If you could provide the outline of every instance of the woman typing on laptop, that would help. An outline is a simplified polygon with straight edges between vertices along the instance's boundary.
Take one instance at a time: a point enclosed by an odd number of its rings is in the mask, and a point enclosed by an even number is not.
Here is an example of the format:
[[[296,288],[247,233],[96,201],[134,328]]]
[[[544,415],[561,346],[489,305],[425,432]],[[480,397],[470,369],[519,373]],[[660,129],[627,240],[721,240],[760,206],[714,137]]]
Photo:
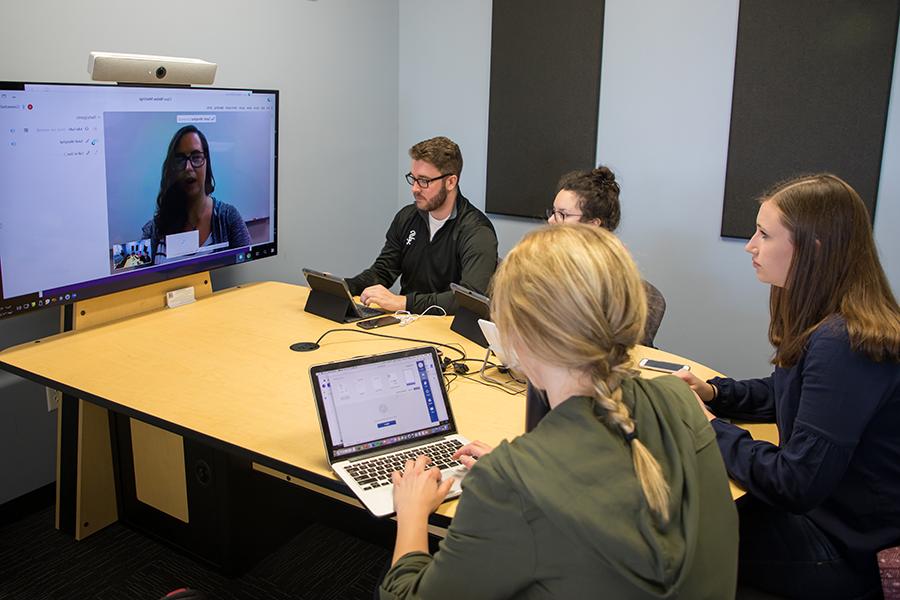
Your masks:
[[[736,513],[713,432],[686,385],[672,377],[649,380],[638,379],[627,351],[641,339],[647,309],[640,275],[621,243],[605,229],[587,225],[541,229],[528,234],[501,264],[493,283],[492,310],[504,347],[517,353],[523,374],[547,391],[551,410],[534,430],[493,450],[479,441],[466,445],[456,454],[471,468],[452,524],[438,554],[428,555],[427,519],[450,488],[422,456],[394,475],[394,499],[398,528],[393,563],[381,586],[381,598],[576,598],[602,595],[612,598],[725,598],[734,595],[737,553]]]

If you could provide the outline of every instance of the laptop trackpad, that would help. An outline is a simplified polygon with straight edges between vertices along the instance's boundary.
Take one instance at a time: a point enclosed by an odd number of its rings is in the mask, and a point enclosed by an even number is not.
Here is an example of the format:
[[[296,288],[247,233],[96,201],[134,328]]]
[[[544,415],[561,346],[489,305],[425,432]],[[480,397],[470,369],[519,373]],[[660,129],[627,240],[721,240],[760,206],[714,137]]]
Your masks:
[[[448,495],[448,499],[457,496],[461,493],[461,482],[470,470],[464,466],[460,465],[455,467],[448,469],[442,471],[442,479],[451,478],[455,481],[454,482]]]

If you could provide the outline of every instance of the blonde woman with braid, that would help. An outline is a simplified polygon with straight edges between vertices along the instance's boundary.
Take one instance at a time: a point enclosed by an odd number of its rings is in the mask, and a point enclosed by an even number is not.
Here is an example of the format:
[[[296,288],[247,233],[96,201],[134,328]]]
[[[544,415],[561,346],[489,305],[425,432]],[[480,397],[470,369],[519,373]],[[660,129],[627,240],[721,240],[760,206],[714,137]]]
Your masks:
[[[461,448],[458,458],[470,468],[452,525],[435,556],[428,554],[427,519],[450,487],[422,456],[394,475],[397,537],[392,566],[380,587],[381,598],[630,598],[665,598],[718,599],[734,597],[737,565],[737,517],[714,434],[687,385],[671,376],[646,381],[637,377],[628,352],[641,338],[647,310],[641,279],[629,255],[617,238],[601,227],[577,224],[570,227],[550,227],[530,232],[501,264],[492,284],[492,313],[505,347],[515,350],[525,376],[547,392],[551,410],[534,430],[494,449],[478,441]]]

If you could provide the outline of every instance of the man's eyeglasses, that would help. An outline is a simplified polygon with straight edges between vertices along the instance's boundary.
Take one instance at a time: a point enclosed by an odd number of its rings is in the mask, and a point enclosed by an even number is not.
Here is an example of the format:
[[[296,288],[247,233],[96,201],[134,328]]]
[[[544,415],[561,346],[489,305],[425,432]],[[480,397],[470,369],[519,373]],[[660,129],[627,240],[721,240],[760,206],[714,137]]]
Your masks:
[[[194,168],[198,168],[204,165],[206,161],[206,155],[202,152],[193,152],[189,155],[181,154],[175,154],[173,157],[173,165],[179,170],[185,170],[188,160]]]
[[[434,181],[441,180],[454,174],[452,173],[444,174],[440,176],[432,178],[420,177],[416,177],[411,174],[413,173],[408,173],[404,176],[407,182],[411,187],[418,182],[419,187],[423,189],[427,189],[430,183]]]
[[[581,213],[567,213],[552,207],[545,210],[545,214],[548,220],[552,219],[560,222],[564,222],[570,217],[575,217],[579,218],[584,215]]]

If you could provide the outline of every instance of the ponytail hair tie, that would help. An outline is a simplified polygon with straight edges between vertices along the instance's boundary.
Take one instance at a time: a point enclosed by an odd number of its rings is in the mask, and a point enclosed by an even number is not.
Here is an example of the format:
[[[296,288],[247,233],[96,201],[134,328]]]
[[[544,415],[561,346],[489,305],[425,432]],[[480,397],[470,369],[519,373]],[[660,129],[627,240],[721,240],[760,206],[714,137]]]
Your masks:
[[[626,443],[631,444],[632,440],[638,439],[636,425],[631,432],[623,432],[623,436]]]

